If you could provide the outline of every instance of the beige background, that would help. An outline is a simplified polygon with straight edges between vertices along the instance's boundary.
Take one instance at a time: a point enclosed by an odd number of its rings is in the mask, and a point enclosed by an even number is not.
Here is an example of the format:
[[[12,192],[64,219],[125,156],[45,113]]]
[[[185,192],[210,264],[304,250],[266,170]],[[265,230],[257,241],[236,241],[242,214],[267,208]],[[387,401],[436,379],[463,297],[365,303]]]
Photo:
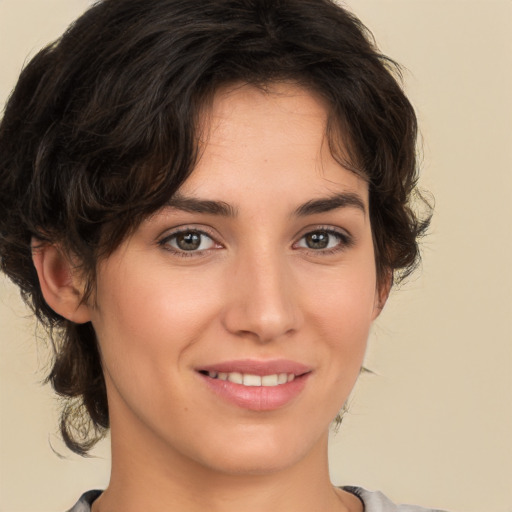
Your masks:
[[[351,411],[331,445],[333,481],[383,490],[395,500],[445,508],[455,512],[512,512],[512,205],[512,2],[507,0],[351,0],[350,6],[374,32],[382,49],[407,67],[406,86],[419,114],[424,142],[424,168],[422,184],[436,196],[436,214],[431,234],[424,244],[424,267],[407,285],[394,293],[372,335],[367,364],[377,375],[363,377],[351,399]],[[13,286],[0,277],[0,512],[53,512],[66,510],[84,490],[108,484],[108,448],[105,442],[90,460],[68,455],[55,433],[57,403],[48,388],[41,387],[46,353],[43,341],[36,342],[34,327]],[[0,105],[8,95],[27,56],[60,34],[67,24],[89,4],[88,0],[0,0]],[[65,456],[58,458],[51,448]]]

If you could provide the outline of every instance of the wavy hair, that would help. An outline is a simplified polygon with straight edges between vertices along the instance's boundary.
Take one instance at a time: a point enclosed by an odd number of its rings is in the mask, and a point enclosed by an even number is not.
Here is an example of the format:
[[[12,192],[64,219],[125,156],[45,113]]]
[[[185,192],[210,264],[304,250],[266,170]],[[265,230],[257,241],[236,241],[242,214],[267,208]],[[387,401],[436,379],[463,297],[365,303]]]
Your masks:
[[[369,31],[354,15],[331,0],[106,0],[96,3],[68,28],[61,38],[40,51],[25,67],[7,104],[0,128],[0,267],[20,288],[21,294],[50,333],[55,357],[48,379],[58,394],[69,399],[61,415],[61,432],[66,443],[74,452],[85,454],[109,427],[108,403],[96,336],[91,324],[76,325],[54,312],[44,301],[31,255],[31,238],[47,243],[56,243],[68,253],[77,256],[88,284],[85,300],[94,288],[96,263],[111,254],[143,219],[163,206],[192,172],[198,156],[198,118],[219,87],[232,83],[247,83],[263,88],[278,81],[293,81],[319,94],[329,104],[328,132],[331,152],[368,181],[371,219],[378,279],[400,279],[411,272],[419,261],[418,240],[428,226],[429,214],[421,218],[414,213],[410,201],[417,184],[417,122],[413,108],[403,92],[399,66],[378,51]],[[345,149],[339,147],[342,133]]]

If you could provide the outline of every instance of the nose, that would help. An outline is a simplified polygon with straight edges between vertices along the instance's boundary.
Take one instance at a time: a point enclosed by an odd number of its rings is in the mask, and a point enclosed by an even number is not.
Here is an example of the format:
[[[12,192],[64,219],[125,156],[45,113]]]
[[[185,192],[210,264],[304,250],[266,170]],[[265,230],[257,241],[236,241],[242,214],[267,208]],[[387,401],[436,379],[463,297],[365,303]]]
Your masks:
[[[302,323],[302,313],[299,304],[299,294],[293,278],[293,273],[286,261],[286,256],[278,254],[266,253],[255,255],[247,255],[239,258],[236,265],[232,268],[228,295],[229,299],[224,312],[223,321],[225,328],[238,336],[253,338],[261,343],[266,343],[291,334],[298,330]]]

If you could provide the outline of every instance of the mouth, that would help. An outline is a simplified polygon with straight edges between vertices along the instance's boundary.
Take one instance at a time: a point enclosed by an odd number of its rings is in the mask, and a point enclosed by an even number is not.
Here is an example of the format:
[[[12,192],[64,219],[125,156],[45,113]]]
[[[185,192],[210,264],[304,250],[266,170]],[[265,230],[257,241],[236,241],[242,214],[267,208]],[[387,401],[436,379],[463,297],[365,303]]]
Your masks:
[[[270,387],[279,386],[293,381],[297,376],[293,373],[277,373],[265,375],[258,375],[249,373],[231,372],[200,371],[200,373],[207,376],[212,379],[217,379],[223,381],[228,381],[232,383],[250,387],[260,387],[258,386]]]
[[[311,368],[296,362],[285,360],[262,361],[248,360],[226,362],[200,368],[196,370],[210,390],[220,398],[240,408],[255,411],[269,411],[278,409],[294,401],[302,392],[312,372]]]

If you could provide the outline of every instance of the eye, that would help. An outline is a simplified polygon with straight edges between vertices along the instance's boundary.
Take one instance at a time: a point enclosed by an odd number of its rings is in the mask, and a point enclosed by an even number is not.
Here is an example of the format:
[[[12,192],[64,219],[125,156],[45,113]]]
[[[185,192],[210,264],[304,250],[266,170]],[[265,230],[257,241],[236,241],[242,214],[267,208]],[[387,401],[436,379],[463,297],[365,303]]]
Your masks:
[[[343,249],[351,244],[351,238],[346,234],[330,229],[319,229],[307,233],[297,242],[296,247],[317,251],[326,251],[330,252]]]
[[[189,253],[205,251],[216,247],[217,245],[211,237],[205,233],[199,230],[188,229],[176,232],[168,236],[159,243],[167,249],[177,253]]]

